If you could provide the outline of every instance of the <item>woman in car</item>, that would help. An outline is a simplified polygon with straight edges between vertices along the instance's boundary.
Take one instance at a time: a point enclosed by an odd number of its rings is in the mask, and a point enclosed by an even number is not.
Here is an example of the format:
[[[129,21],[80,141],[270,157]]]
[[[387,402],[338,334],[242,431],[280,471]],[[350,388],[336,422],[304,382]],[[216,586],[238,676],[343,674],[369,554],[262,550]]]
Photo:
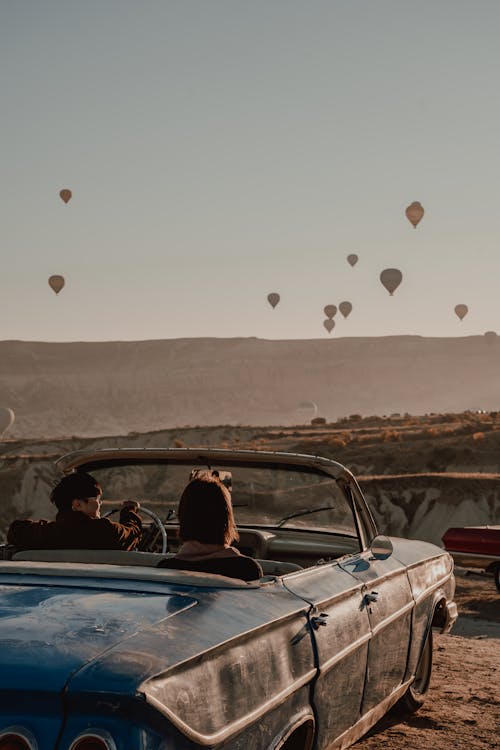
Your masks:
[[[240,538],[234,520],[230,491],[215,475],[208,473],[199,476],[188,483],[183,492],[179,504],[178,512],[180,527],[179,532],[181,543],[179,550],[175,556],[161,560],[157,567],[170,568],[218,574],[247,581],[258,579],[262,576],[262,568],[254,559],[243,555],[231,544]]]
[[[100,518],[100,510],[102,490],[97,481],[89,474],[82,472],[76,472],[62,478],[52,491],[50,498],[58,510],[55,521],[39,520],[16,520],[11,524],[7,534],[7,541],[19,549],[113,549],[132,550],[139,544],[142,530],[141,518],[136,512],[140,506],[138,502],[129,500],[123,502],[119,522],[114,522],[107,518]]]

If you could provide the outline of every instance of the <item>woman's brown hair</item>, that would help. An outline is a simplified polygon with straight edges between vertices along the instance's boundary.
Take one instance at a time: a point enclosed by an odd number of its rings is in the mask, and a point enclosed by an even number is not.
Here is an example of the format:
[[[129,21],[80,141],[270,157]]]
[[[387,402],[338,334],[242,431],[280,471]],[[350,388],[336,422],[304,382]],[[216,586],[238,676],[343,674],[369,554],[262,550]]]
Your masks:
[[[198,541],[204,543],[230,545],[233,541],[237,541],[239,537],[234,519],[230,492],[216,477],[208,476],[204,478],[197,478],[191,481],[185,488],[180,499],[178,512],[179,516],[180,528],[179,532],[181,541]]]

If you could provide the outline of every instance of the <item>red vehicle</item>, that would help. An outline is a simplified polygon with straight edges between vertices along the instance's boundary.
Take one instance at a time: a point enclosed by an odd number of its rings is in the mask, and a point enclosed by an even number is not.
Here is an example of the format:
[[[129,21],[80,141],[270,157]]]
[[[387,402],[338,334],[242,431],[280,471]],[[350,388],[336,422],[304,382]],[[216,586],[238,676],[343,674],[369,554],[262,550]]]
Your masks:
[[[451,554],[457,564],[472,568],[481,568],[493,573],[497,589],[500,593],[500,525],[493,526],[474,526],[448,529],[442,538],[445,549]]]

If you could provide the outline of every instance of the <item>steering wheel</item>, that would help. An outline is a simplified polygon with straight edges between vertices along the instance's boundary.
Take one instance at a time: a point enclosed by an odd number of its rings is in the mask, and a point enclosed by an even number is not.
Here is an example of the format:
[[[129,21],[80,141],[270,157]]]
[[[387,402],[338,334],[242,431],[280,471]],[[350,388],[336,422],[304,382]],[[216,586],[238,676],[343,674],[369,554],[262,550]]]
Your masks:
[[[162,521],[158,515],[152,511],[142,506],[138,510],[138,514],[144,514],[150,517],[153,522],[153,530],[148,530],[148,533],[142,535],[137,549],[141,551],[159,551],[155,548],[158,535],[160,533],[162,542],[160,553],[165,554],[167,551],[167,536],[165,527]],[[115,508],[105,513],[103,517],[107,517],[121,511],[123,509],[121,508]]]

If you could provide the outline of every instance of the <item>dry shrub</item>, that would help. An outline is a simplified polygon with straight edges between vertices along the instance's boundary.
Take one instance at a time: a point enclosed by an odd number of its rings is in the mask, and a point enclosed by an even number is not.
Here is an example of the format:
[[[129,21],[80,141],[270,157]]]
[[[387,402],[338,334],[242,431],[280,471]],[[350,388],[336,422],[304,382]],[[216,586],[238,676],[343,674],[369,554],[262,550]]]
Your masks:
[[[344,436],[333,436],[329,438],[327,442],[329,447],[336,448],[342,448],[346,446],[348,442]]]
[[[440,434],[441,430],[435,427],[429,427],[423,431],[423,434],[428,437],[435,437]]]
[[[379,433],[375,434],[372,433],[362,434],[358,434],[354,436],[349,436],[349,442],[357,443],[362,444],[379,442]]]
[[[395,442],[400,440],[401,436],[399,432],[394,430],[387,430],[382,433],[382,438],[383,442]]]

